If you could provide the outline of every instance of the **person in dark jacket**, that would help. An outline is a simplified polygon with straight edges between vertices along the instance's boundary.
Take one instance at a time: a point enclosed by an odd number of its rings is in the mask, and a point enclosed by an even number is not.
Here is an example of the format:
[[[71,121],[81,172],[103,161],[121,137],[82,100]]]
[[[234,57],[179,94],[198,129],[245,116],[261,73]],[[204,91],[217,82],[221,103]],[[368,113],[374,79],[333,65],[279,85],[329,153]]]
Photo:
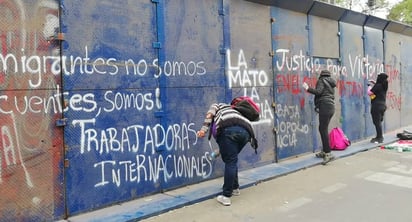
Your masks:
[[[371,93],[373,93],[374,97],[371,97],[371,112],[372,120],[376,130],[376,137],[371,139],[372,144],[373,143],[382,143],[384,139],[383,137],[382,126],[383,117],[386,110],[386,96],[388,88],[388,75],[384,73],[380,73],[377,77],[377,79],[375,85],[370,89]]]
[[[219,151],[222,159],[225,164],[223,190],[222,195],[217,195],[217,201],[225,206],[231,205],[231,195],[240,195],[238,176],[238,155],[246,144],[250,142],[252,147],[256,149],[257,147],[257,142],[251,122],[239,112],[231,107],[240,101],[234,98],[230,104],[221,103],[217,104],[212,104],[207,112],[203,125],[197,133],[198,137],[203,138],[209,130],[215,139],[219,147]]]
[[[316,88],[312,88],[308,86],[308,84],[304,82],[302,86],[308,92],[315,95],[315,109],[319,116],[319,132],[321,137],[322,143],[322,151],[316,154],[316,157],[323,158],[322,164],[326,164],[335,158],[331,153],[331,149],[329,143],[329,124],[334,114],[335,110],[335,94],[336,80],[332,78],[330,72],[327,70],[322,70],[316,84]]]

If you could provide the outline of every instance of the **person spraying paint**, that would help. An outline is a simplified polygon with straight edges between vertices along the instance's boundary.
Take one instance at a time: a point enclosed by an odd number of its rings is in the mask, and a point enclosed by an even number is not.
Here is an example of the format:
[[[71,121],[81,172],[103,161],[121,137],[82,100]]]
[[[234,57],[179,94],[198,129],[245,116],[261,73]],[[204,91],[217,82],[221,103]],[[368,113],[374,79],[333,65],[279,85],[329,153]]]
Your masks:
[[[319,158],[323,158],[323,166],[335,158],[332,154],[329,142],[329,136],[328,129],[330,121],[334,114],[335,110],[335,94],[336,80],[331,77],[331,73],[327,70],[322,70],[319,77],[315,88],[311,88],[305,81],[303,84],[303,88],[308,92],[315,95],[315,110],[319,115],[319,132],[321,137],[322,143],[322,151],[314,155]]]
[[[371,93],[376,96],[371,100],[371,114],[373,123],[375,127],[376,133],[376,137],[372,138],[370,142],[373,143],[383,143],[384,139],[383,136],[382,123],[385,111],[386,111],[386,96],[388,88],[388,75],[385,73],[381,73],[377,76],[376,85],[375,83],[371,89],[370,88]]]

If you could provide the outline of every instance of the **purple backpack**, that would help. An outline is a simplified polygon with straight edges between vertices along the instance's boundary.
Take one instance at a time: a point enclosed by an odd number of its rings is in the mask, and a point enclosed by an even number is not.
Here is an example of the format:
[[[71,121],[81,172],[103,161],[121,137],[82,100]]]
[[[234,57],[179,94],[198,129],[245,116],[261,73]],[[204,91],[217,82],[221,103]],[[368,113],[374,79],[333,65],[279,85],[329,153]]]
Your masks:
[[[329,134],[329,140],[330,148],[333,150],[344,150],[349,146],[351,145],[351,142],[344,133],[342,129],[338,127],[334,127]]]

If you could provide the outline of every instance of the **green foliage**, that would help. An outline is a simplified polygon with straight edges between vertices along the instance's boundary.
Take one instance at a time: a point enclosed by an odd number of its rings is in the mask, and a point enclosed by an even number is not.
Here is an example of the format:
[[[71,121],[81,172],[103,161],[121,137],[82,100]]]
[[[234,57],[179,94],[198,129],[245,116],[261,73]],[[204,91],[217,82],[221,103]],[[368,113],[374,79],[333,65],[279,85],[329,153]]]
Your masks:
[[[407,24],[412,25],[412,0],[403,0],[403,1],[395,5],[390,11],[388,17],[388,19],[395,21],[398,21]]]
[[[388,0],[374,0],[373,4],[368,5],[369,0],[336,0],[332,1],[326,0],[319,0],[325,2],[332,2],[336,5],[345,8],[353,10],[356,7],[360,12],[368,14],[373,14],[379,10],[389,10],[387,17],[387,19],[400,22],[405,24],[412,25],[412,0],[405,0],[395,5],[390,9],[389,9],[389,5]]]
[[[333,0],[334,4],[338,6],[352,10],[355,8],[359,9],[363,13],[367,13],[373,10],[383,9],[388,8],[389,4],[387,0],[375,0],[372,2],[367,1],[369,0]],[[329,2],[331,1],[325,0],[321,0],[320,1],[325,2]],[[372,4],[367,4],[369,3],[374,3]]]

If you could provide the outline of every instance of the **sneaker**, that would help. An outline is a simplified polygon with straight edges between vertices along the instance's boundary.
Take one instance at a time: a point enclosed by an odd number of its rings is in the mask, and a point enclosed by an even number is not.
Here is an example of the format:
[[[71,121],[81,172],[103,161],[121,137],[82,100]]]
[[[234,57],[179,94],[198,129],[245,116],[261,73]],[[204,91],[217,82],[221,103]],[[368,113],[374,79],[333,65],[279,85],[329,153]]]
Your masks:
[[[377,139],[378,138],[373,138],[369,141],[372,143],[375,143]]]
[[[317,153],[316,152],[315,157],[319,158],[323,158],[325,156],[325,152],[322,151]]]
[[[383,138],[375,138],[374,144],[375,143],[383,143]]]
[[[232,195],[235,196],[239,196],[240,194],[240,189],[238,188],[239,189],[235,189],[232,191]]]
[[[330,153],[325,153],[325,157],[324,155],[322,165],[325,165],[331,161],[335,159],[335,157]]]
[[[230,206],[231,204],[231,199],[228,197],[226,197],[222,195],[218,195],[216,199],[217,199],[218,202],[225,206]]]

